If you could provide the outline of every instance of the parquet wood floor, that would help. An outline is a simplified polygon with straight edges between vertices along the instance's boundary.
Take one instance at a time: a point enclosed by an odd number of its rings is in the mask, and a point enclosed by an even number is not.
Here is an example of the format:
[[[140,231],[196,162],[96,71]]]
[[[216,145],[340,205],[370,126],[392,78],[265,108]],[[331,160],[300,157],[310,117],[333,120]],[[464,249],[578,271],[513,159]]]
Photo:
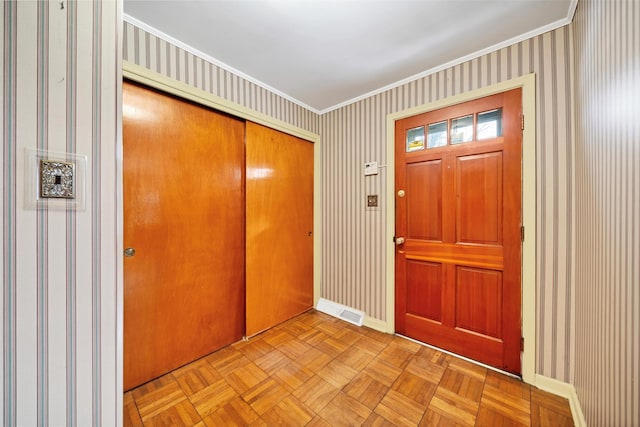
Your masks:
[[[567,401],[506,376],[400,337],[381,333],[365,327],[360,328],[312,310],[267,331],[249,340],[236,343],[124,394],[124,426],[449,426],[572,426],[573,422]]]

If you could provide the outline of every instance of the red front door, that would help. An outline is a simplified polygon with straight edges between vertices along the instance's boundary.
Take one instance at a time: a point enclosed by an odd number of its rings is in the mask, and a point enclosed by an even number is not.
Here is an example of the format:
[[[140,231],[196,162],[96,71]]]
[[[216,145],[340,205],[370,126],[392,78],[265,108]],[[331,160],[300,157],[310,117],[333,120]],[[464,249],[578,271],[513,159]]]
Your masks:
[[[520,374],[521,304],[521,143],[521,89],[511,91],[425,113],[397,121],[395,129],[396,193],[396,332],[513,373]]]

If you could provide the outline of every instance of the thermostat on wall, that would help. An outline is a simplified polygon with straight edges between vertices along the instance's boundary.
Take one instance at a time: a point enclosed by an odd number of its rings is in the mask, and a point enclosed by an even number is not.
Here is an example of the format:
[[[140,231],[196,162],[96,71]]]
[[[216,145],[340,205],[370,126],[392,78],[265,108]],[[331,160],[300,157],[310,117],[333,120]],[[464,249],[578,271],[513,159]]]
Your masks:
[[[378,162],[368,162],[364,163],[364,174],[365,176],[378,174]]]

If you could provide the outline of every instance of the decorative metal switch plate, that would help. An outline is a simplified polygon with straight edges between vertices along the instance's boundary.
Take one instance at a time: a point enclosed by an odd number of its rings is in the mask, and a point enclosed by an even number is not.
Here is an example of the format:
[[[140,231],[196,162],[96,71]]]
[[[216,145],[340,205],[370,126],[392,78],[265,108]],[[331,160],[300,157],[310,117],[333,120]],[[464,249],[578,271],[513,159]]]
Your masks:
[[[75,163],[47,160],[40,160],[40,197],[45,198],[60,198],[75,199],[74,184]]]
[[[24,209],[47,210],[82,211],[86,208],[86,190],[87,156],[79,153],[58,152],[25,148],[24,187]]]

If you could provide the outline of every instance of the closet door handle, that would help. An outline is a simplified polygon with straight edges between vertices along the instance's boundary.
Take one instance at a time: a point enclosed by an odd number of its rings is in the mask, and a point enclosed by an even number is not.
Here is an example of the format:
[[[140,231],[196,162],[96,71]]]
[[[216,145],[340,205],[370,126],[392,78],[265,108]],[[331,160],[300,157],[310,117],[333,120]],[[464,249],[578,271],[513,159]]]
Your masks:
[[[135,254],[135,249],[131,247],[124,249],[124,256],[127,257],[133,257]]]

